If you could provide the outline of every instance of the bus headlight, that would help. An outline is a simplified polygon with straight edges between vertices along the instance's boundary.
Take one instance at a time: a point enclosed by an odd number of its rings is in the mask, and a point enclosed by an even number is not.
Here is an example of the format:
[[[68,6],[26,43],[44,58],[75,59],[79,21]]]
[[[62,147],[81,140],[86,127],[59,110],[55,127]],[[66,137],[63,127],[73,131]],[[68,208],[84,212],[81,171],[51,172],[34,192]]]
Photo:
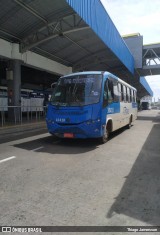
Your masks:
[[[89,120],[85,123],[88,125],[96,123],[101,121],[99,117],[98,119],[94,120]]]

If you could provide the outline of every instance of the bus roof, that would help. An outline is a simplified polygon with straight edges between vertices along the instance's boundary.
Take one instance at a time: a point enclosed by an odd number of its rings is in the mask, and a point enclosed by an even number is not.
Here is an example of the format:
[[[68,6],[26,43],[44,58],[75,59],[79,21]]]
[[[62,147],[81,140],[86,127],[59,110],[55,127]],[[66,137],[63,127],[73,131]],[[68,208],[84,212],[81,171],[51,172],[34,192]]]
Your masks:
[[[95,74],[99,75],[104,73],[104,71],[85,71],[83,72],[78,72],[66,75],[62,76],[63,77],[68,77],[78,75],[82,75],[85,74],[83,75],[87,74],[87,75],[91,74]]]

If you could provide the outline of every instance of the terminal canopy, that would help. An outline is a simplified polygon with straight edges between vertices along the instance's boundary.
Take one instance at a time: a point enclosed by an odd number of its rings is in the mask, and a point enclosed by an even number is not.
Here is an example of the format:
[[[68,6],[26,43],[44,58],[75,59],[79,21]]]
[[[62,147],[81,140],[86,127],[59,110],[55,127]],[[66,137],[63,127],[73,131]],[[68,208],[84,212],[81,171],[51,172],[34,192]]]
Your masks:
[[[132,55],[113,23],[103,6],[100,0],[49,0],[41,1],[43,0],[0,0],[0,16],[1,20],[0,25],[0,37],[8,41],[15,43],[19,43],[20,47],[20,52],[23,53],[29,50],[67,66],[72,67],[74,71],[81,71],[98,70],[109,71],[134,86],[145,95],[149,94],[139,82],[139,77],[134,74],[134,60]]]

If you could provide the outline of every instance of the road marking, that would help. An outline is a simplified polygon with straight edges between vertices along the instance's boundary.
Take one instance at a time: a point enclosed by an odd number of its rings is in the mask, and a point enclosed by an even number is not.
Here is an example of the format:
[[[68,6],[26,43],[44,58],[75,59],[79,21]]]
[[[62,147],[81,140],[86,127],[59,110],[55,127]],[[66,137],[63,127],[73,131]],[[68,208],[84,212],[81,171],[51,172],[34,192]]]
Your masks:
[[[36,148],[30,151],[36,151],[41,149],[45,147],[42,146],[37,148]]]
[[[2,160],[0,160],[0,163],[8,161],[17,157],[13,156]]]

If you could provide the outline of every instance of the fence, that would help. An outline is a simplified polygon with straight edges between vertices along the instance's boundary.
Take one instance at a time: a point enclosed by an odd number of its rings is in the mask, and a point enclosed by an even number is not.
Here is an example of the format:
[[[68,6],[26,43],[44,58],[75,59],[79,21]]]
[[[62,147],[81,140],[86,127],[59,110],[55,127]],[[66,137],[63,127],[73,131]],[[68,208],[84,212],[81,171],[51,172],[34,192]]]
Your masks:
[[[40,121],[45,120],[45,118],[47,110],[47,106],[31,106],[27,107],[21,106],[0,106],[0,125],[1,127],[11,125],[17,125],[29,122],[36,122]]]

